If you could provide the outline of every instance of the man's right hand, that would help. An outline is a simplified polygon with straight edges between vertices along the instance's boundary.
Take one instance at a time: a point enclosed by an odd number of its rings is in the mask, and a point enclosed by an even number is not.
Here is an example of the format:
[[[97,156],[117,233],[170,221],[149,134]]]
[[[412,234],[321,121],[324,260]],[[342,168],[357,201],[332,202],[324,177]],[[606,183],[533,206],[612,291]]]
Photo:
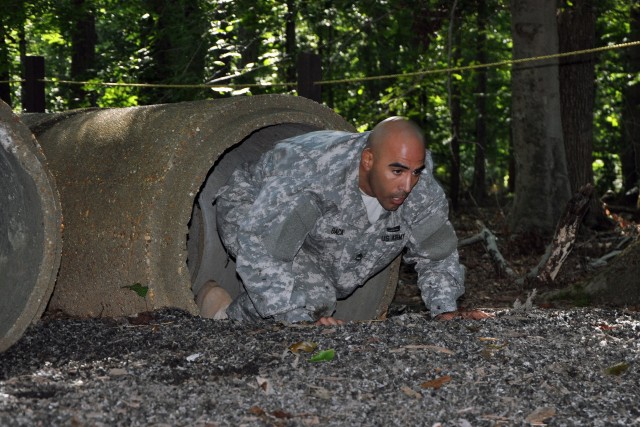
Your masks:
[[[454,319],[459,318],[470,320],[480,320],[488,318],[494,317],[494,315],[480,310],[468,310],[464,311],[457,311],[441,313],[434,318],[440,321],[446,321]]]
[[[336,319],[332,317],[321,317],[320,319],[316,321],[315,325],[329,326],[333,326],[340,325],[344,324],[344,320]]]

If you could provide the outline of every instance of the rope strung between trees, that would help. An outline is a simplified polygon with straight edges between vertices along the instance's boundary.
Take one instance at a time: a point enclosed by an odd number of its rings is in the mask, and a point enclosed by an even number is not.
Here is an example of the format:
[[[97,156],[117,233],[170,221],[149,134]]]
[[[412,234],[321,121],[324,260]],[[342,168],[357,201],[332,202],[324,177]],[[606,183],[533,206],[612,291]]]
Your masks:
[[[509,65],[515,65],[552,59],[583,55],[638,46],[640,46],[640,41],[629,42],[593,48],[568,52],[558,53],[533,57],[506,60],[482,64],[476,64],[418,71],[414,72],[362,77],[345,79],[321,80],[313,83],[318,85],[340,84],[399,78],[405,78],[435,74],[468,71],[490,68],[496,68]],[[55,79],[44,79],[40,82],[74,85],[101,86],[110,87],[127,87],[160,88],[208,89],[266,87],[295,87],[298,82],[276,83],[256,83],[217,85],[209,84],[166,84],[110,82],[82,81],[75,81]],[[22,83],[24,80],[5,80],[0,83]]]

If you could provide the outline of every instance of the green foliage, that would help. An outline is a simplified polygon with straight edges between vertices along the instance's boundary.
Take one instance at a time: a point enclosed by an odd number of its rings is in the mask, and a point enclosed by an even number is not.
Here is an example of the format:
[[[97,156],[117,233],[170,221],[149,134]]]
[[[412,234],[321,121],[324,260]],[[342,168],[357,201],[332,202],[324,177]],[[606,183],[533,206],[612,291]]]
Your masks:
[[[0,77],[21,78],[20,53],[46,56],[46,77],[60,81],[71,79],[71,37],[83,12],[94,14],[97,38],[96,58],[81,87],[85,95],[80,106],[119,107],[165,102],[271,93],[295,93],[295,66],[297,54],[308,50],[322,55],[323,101],[361,130],[369,129],[380,120],[391,115],[406,115],[418,123],[425,131],[442,182],[450,174],[451,138],[450,90],[459,92],[461,111],[459,135],[462,187],[470,188],[473,178],[478,97],[487,100],[487,186],[503,192],[510,158],[509,130],[511,113],[510,68],[506,66],[474,70],[454,70],[450,75],[439,70],[478,63],[477,0],[368,0],[357,2],[342,0],[312,1],[288,0],[85,0],[84,9],[77,9],[75,0],[4,0],[6,13],[0,14]],[[640,78],[625,72],[623,51],[609,51],[598,55],[596,91],[594,163],[597,189],[602,192],[619,184],[622,96],[625,86]],[[486,63],[510,59],[512,44],[508,1],[486,0],[489,13],[486,24]],[[605,0],[598,2],[598,45],[625,41],[629,34],[629,2]],[[64,83],[46,84],[47,110],[62,111],[76,105],[70,101],[71,86]],[[213,89],[196,88],[186,89],[102,85],[100,82],[221,85]],[[485,72],[488,82],[486,93],[476,93],[476,77]],[[295,27],[293,40],[287,32],[287,22],[293,15]],[[17,84],[11,85],[14,98],[19,98],[20,88]],[[362,80],[364,77],[405,76]],[[348,82],[330,83],[347,78]],[[430,74],[412,74],[428,70]]]

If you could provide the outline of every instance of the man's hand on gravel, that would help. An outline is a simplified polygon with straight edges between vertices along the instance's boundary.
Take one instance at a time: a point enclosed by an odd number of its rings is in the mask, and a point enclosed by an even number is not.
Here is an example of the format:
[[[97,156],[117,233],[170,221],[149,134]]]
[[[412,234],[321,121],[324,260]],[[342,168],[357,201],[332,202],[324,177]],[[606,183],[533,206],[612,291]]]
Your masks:
[[[318,325],[327,326],[333,326],[345,324],[343,320],[336,319],[332,317],[322,317],[314,324]]]
[[[457,311],[442,313],[436,316],[435,319],[439,321],[446,321],[458,318],[470,320],[479,320],[494,317],[494,315],[480,310],[469,310],[467,311]]]

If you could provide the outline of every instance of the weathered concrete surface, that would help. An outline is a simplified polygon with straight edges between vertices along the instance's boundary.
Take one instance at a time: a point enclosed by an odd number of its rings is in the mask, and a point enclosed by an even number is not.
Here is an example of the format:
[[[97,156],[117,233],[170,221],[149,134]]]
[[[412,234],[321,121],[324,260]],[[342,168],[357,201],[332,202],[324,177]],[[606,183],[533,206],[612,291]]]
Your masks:
[[[60,202],[53,177],[48,170],[44,156],[33,135],[4,102],[0,101],[0,352],[5,350],[21,337],[27,327],[41,316],[51,295],[60,263],[62,240],[62,220]]]
[[[81,111],[56,115],[27,115],[22,117],[35,133],[46,154],[60,191],[65,221],[65,243],[59,277],[50,304],[51,309],[82,316],[119,316],[165,306],[179,307],[195,313],[191,284],[206,278],[200,268],[214,262],[226,264],[226,253],[202,253],[212,232],[197,219],[199,195],[222,155],[244,144],[272,144],[278,135],[321,129],[353,130],[352,126],[326,107],[303,98],[277,95],[268,95],[131,108]],[[126,287],[137,283],[150,287],[145,299]],[[390,278],[387,270],[382,281],[385,287]],[[194,230],[193,223],[199,223],[200,230]]]

